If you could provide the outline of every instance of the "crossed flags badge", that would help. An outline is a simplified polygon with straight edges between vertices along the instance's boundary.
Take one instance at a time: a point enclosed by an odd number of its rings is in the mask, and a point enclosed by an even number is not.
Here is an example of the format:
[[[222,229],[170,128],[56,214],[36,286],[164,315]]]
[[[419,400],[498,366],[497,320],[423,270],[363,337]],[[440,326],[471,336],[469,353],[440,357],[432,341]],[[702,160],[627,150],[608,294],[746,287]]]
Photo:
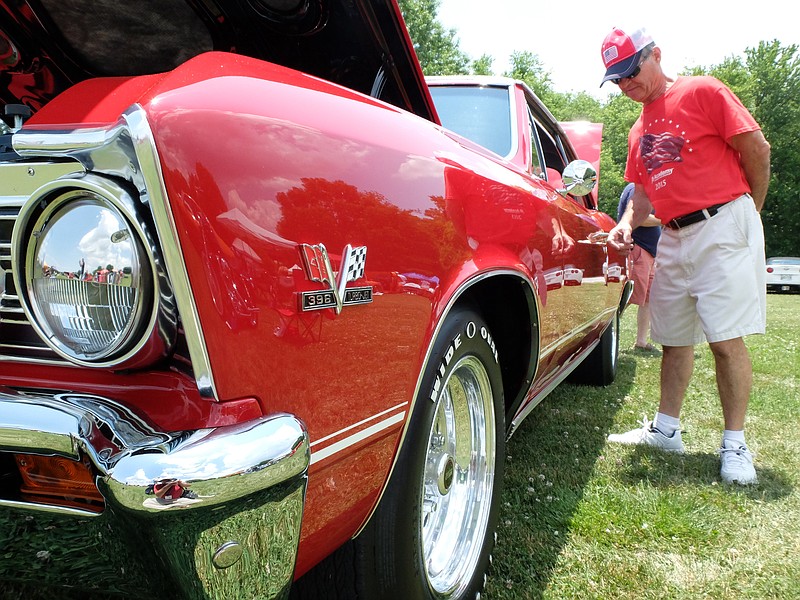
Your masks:
[[[327,285],[327,290],[308,292],[301,292],[301,311],[334,308],[338,315],[345,305],[372,303],[372,286],[347,288],[347,283],[363,278],[365,273],[367,246],[352,247],[346,244],[341,256],[341,263],[337,276],[335,276],[327,250],[323,244],[301,244],[300,249],[306,274],[309,280]]]

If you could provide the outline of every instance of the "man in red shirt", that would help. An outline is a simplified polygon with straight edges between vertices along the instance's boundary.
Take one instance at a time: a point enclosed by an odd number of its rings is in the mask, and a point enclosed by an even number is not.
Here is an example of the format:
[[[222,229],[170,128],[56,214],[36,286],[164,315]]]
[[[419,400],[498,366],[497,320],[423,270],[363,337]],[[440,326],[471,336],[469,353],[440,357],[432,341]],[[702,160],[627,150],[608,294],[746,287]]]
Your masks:
[[[663,345],[660,406],[653,421],[645,420],[640,428],[609,436],[609,441],[630,444],[646,444],[681,453],[684,449],[680,434],[680,412],[693,369],[694,345],[707,341],[713,353],[724,424],[721,449],[721,476],[724,481],[748,484],[757,482],[752,456],[745,443],[744,422],[752,385],[752,367],[743,336],[766,331],[766,297],[763,229],[759,214],[765,200],[770,174],[770,147],[754,118],[726,86],[710,76],[667,78],[661,67],[661,51],[644,29],[628,30],[615,29],[605,38],[601,51],[606,71],[602,84],[611,80],[625,95],[643,105],[642,113],[629,134],[625,179],[636,186],[627,210],[609,236],[609,245],[626,252],[633,246],[631,232],[653,212],[663,223],[651,296],[652,339]]]

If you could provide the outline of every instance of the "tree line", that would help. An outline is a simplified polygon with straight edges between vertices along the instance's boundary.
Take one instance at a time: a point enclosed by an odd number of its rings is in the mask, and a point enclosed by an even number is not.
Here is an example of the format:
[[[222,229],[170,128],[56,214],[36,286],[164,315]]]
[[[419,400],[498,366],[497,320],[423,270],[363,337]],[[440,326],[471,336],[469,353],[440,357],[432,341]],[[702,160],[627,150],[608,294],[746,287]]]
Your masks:
[[[767,256],[800,256],[800,210],[797,206],[800,192],[800,58],[797,45],[782,46],[778,40],[760,42],[757,47],[744,49],[742,56],[729,56],[721,64],[685,69],[680,75],[712,75],[727,84],[756,118],[771,146],[771,182],[762,215],[765,231]],[[440,0],[398,0],[424,73],[428,75],[502,75],[524,81],[548,107],[559,121],[584,120],[603,123],[603,140],[601,152],[599,200],[600,209],[615,217],[619,197],[625,185],[623,176],[627,152],[627,134],[641,111],[641,106],[618,92],[602,102],[585,92],[563,93],[554,90],[549,71],[536,54],[526,51],[514,52],[509,58],[509,70],[503,73],[494,73],[492,69],[493,57],[488,53],[473,59],[460,49],[456,30],[444,27],[437,19]]]

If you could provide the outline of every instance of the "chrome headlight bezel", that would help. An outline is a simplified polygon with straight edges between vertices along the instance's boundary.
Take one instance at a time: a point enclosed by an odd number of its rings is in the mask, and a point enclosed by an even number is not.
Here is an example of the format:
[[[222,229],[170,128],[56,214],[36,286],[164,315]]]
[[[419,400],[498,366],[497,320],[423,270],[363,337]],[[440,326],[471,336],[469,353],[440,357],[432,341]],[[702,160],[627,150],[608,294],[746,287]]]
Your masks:
[[[78,179],[66,178],[47,183],[33,193],[20,211],[12,237],[12,261],[15,284],[21,305],[31,325],[44,342],[58,355],[74,364],[99,368],[131,368],[143,366],[163,357],[175,336],[164,336],[158,325],[161,309],[157,260],[157,250],[137,216],[136,202],[127,189],[109,178],[87,175]],[[72,211],[87,210],[99,214],[104,211],[120,225],[115,243],[122,243],[129,249],[131,268],[126,285],[117,285],[104,278],[102,282],[71,281],[67,285],[84,289],[101,298],[125,297],[120,304],[74,304],[76,314],[106,315],[106,325],[94,331],[89,327],[86,331],[101,338],[100,342],[82,344],[55,326],[59,318],[53,314],[54,303],[49,304],[39,294],[49,287],[49,280],[44,275],[39,254],[49,237],[64,236],[63,229],[56,230],[56,225]],[[68,296],[60,306],[68,310],[68,302],[77,302],[77,294]]]

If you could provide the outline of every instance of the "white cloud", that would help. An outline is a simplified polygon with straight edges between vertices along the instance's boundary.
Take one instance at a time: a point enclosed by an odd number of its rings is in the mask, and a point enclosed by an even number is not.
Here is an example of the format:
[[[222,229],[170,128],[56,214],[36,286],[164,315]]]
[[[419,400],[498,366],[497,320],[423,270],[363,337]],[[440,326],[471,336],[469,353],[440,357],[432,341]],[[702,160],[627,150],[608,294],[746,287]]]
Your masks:
[[[116,244],[111,241],[112,234],[120,230],[122,225],[117,218],[109,210],[101,210],[97,226],[82,237],[78,245],[81,255],[85,258],[86,270],[92,270],[99,266],[105,266],[110,263],[117,269],[127,266],[131,266],[129,252],[130,248],[129,244]]]

